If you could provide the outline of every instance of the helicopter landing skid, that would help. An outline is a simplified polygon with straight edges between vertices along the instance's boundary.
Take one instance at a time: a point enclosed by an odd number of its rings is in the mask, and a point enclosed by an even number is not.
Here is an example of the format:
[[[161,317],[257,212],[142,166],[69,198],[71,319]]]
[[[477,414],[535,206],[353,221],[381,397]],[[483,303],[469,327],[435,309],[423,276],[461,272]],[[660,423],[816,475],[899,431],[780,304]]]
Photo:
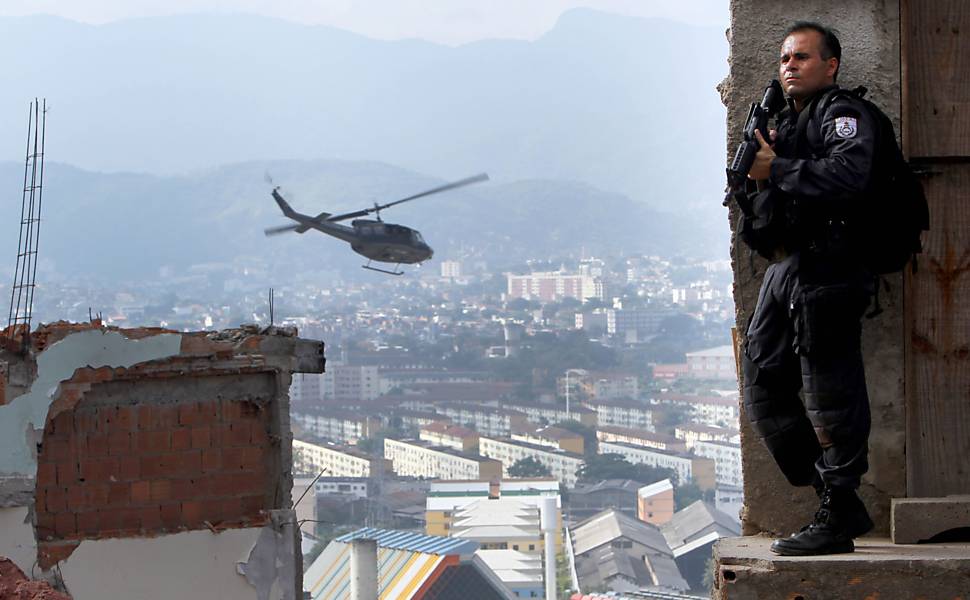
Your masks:
[[[370,266],[371,260],[366,265],[362,265],[362,268],[391,275],[397,276],[401,276],[405,273],[403,271],[399,270],[392,271]],[[398,263],[395,267],[395,269],[399,269],[400,263]]]

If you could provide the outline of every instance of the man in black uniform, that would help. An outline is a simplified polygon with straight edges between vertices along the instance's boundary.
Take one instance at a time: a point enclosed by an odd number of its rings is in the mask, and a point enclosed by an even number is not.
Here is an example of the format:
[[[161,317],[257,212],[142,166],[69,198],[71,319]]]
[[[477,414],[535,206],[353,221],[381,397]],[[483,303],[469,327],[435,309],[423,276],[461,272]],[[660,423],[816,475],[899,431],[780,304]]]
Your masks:
[[[779,258],[766,272],[756,308],[749,323],[743,360],[745,409],[751,421],[789,482],[796,486],[813,485],[822,502],[813,522],[791,537],[774,541],[771,550],[782,555],[828,554],[854,551],[852,539],[869,531],[873,525],[856,491],[866,470],[870,416],[861,351],[861,318],[871,298],[873,280],[854,249],[852,232],[860,197],[871,183],[877,126],[864,105],[835,84],[841,58],[841,46],[832,31],[816,23],[798,22],[789,29],[780,51],[780,79],[790,104],[780,115],[772,146],[758,134],[761,147],[749,176],[785,200],[788,227]]]

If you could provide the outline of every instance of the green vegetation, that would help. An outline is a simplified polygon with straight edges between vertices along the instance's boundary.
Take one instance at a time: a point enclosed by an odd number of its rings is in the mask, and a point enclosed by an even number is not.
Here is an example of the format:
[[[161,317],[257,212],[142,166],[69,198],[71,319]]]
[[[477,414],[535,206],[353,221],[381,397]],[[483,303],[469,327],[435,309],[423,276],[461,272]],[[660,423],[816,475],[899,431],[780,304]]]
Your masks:
[[[668,478],[672,479],[676,476],[669,469],[657,468],[639,464],[632,464],[619,454],[610,453],[588,456],[584,465],[577,473],[579,481],[583,483],[592,483],[609,479],[629,479],[648,484]]]
[[[518,478],[541,477],[546,477],[551,476],[551,471],[544,465],[537,460],[531,457],[526,457],[518,461],[508,468],[509,476]]]

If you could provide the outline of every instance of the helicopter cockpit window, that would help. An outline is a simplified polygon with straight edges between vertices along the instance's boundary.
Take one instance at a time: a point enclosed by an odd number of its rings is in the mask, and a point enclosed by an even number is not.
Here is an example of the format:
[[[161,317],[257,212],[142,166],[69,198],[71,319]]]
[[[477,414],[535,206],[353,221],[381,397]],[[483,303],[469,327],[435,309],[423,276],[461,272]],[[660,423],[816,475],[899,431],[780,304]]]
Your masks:
[[[425,243],[422,236],[421,235],[418,231],[412,231],[412,240],[417,243]]]

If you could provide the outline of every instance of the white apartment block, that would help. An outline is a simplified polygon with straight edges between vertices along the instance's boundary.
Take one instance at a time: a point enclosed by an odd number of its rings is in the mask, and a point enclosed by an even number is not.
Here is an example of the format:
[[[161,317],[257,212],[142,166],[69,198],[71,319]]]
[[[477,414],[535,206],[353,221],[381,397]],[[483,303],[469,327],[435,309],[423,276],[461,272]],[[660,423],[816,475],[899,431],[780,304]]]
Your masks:
[[[594,399],[585,400],[584,404],[591,409],[595,410],[597,414],[597,422],[599,426],[608,427],[618,427],[632,429],[641,429],[654,432],[652,413],[651,409],[635,401],[603,400]]]
[[[740,444],[740,434],[737,429],[718,427],[712,427],[704,425],[692,424],[680,425],[675,428],[675,437],[684,441],[688,450],[692,449],[695,443],[699,441],[714,441],[725,442],[735,444]]]
[[[502,465],[502,476],[509,477],[508,469],[518,461],[527,458],[533,458],[547,468],[553,477],[568,487],[575,487],[577,480],[577,470],[586,463],[581,455],[557,450],[547,447],[538,446],[522,442],[518,442],[507,439],[499,439],[482,436],[479,441],[479,450],[481,454],[500,461]]]
[[[292,405],[319,405],[322,399],[322,384],[323,374],[311,373],[293,373],[289,394]]]
[[[553,425],[568,420],[574,420],[588,426],[597,426],[597,412],[576,402],[567,413],[564,407],[522,404],[502,404],[507,408],[524,414],[529,422],[540,424],[548,423]]]
[[[441,446],[464,452],[471,452],[477,449],[479,436],[477,432],[461,426],[447,423],[436,422],[420,427],[419,440],[428,442],[431,446]]]
[[[380,476],[382,471],[390,473],[390,465],[383,459],[371,457],[347,448],[315,444],[293,439],[293,469],[295,473],[317,474],[321,472],[330,477],[363,477]]]
[[[742,487],[743,483],[740,445],[722,442],[706,441],[699,441],[694,444],[693,451],[696,456],[713,459],[715,463],[715,479],[718,486]]]
[[[739,429],[739,401],[737,396],[730,397],[675,395],[666,395],[658,398],[659,400],[687,407],[691,415],[691,419],[694,423],[708,426],[735,429]]]
[[[323,377],[323,396],[325,400],[332,400],[358,402],[373,400],[381,394],[380,378],[377,366],[328,365],[327,370]]]
[[[360,439],[369,437],[381,429],[379,420],[361,416],[343,411],[329,410],[325,413],[293,413],[292,417],[293,421],[300,425],[306,433],[342,444],[355,445]]]
[[[599,442],[598,447],[598,454],[619,454],[632,464],[643,464],[653,467],[670,469],[675,475],[677,485],[694,482],[703,489],[713,489],[715,485],[715,465],[712,459],[703,458],[677,453],[671,453],[649,448],[635,446],[619,442]]]
[[[701,379],[736,380],[737,376],[734,348],[731,344],[685,354],[688,367],[688,376]]]
[[[429,446],[417,440],[398,440],[384,438],[384,456],[391,461],[396,475],[445,480],[485,479],[501,477],[502,465],[498,461],[476,455],[466,454],[450,448]]]
[[[652,448],[663,451],[678,452],[686,452],[688,448],[684,441],[668,435],[650,432],[640,429],[633,429],[614,427],[598,427],[596,433],[597,440],[608,442],[620,442],[636,446]]]
[[[567,298],[572,298],[582,301],[592,298],[603,299],[605,291],[602,280],[588,275],[568,274],[561,272],[537,272],[527,275],[507,275],[507,294],[510,299],[519,298],[544,302],[558,301]]]
[[[436,412],[449,418],[455,423],[471,428],[483,435],[502,437],[508,437],[511,433],[513,426],[524,425],[527,420],[525,414],[505,409],[485,407],[470,404],[440,404],[435,407]]]

